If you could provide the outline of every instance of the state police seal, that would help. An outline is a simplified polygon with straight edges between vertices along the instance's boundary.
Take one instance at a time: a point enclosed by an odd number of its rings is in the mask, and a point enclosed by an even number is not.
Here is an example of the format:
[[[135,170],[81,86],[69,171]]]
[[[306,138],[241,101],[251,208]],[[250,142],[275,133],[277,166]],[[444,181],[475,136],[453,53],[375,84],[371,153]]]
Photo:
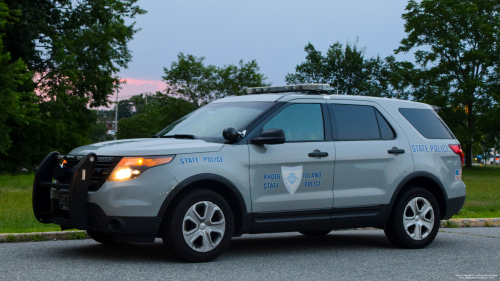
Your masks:
[[[303,166],[301,165],[299,166],[291,167],[287,167],[281,166],[282,175],[284,183],[286,188],[292,196],[294,194],[300,185],[302,178],[303,170]]]

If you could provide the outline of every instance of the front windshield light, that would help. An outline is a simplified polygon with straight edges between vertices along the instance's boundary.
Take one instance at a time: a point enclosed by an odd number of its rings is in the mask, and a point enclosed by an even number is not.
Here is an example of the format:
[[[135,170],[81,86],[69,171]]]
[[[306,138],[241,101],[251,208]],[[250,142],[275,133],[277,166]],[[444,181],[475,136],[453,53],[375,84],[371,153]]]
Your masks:
[[[123,181],[133,179],[139,176],[145,171],[150,168],[156,166],[170,163],[174,159],[175,155],[171,155],[167,156],[140,157],[124,157],[113,170],[111,174],[108,179],[108,181]]]

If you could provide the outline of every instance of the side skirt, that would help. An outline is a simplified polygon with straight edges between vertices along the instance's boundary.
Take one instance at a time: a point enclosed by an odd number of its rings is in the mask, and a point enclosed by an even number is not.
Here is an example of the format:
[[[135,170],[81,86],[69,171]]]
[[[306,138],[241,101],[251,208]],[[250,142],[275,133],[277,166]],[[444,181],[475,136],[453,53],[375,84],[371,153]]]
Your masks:
[[[349,228],[362,227],[379,227],[383,226],[388,205],[372,205],[368,206],[364,206],[344,208],[322,209],[294,211],[270,212],[253,213],[253,225],[251,233],[261,233],[284,232],[294,231],[317,230],[323,230]]]

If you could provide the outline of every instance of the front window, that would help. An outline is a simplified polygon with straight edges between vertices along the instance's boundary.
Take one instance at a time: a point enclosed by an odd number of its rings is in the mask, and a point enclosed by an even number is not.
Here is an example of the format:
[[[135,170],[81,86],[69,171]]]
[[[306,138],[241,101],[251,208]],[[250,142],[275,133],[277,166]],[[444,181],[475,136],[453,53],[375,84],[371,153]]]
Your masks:
[[[295,104],[286,108],[270,120],[263,128],[263,130],[272,129],[282,129],[285,134],[286,142],[311,141],[319,141],[324,140],[324,127],[322,110],[320,104]]]
[[[222,135],[223,130],[228,127],[234,127],[240,131],[258,116],[270,107],[274,103],[270,102],[239,102],[235,103],[218,103],[206,105],[174,122],[159,133],[159,137],[189,136],[211,142],[224,142]]]

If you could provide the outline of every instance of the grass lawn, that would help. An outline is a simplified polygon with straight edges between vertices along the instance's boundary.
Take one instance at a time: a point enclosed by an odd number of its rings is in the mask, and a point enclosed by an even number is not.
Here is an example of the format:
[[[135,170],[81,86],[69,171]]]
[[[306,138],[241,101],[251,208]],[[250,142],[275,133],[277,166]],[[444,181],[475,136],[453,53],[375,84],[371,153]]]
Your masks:
[[[466,201],[464,206],[460,212],[452,218],[500,218],[500,166],[491,166],[483,167],[475,166],[469,169],[463,169],[463,180],[467,187]]]
[[[20,233],[44,231],[57,231],[61,228],[57,225],[40,223],[35,219],[32,209],[32,186],[35,175],[0,175],[0,233]],[[467,187],[467,197],[464,208],[453,218],[500,218],[500,167],[496,166],[482,167],[476,167],[469,169],[463,169],[463,179]]]
[[[34,216],[32,209],[32,188],[34,179],[34,175],[0,175],[0,233],[20,233],[46,231],[59,231],[60,229],[59,225],[49,224],[44,224],[37,221]]]

